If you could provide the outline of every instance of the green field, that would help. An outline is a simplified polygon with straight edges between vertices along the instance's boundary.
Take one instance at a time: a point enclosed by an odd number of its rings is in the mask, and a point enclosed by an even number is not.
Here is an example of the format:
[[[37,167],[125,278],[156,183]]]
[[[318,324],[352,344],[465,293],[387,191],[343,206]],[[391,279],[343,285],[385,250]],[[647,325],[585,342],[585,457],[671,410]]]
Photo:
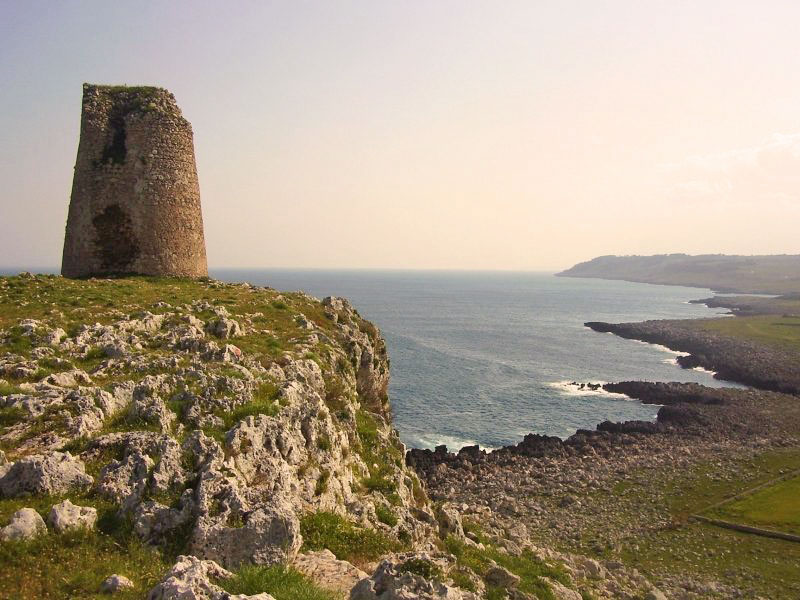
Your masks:
[[[712,580],[735,586],[749,594],[753,593],[772,600],[800,598],[800,543],[734,531],[690,519],[690,515],[698,513],[713,517],[706,509],[800,467],[800,448],[785,448],[698,463],[668,476],[658,475],[649,470],[643,470],[606,489],[595,490],[585,500],[586,505],[608,506],[609,500],[615,508],[582,529],[580,540],[561,545],[559,549],[586,554],[598,559],[617,560],[636,568],[657,584],[670,574],[684,573],[700,581]],[[644,507],[659,507],[658,513],[669,515],[671,525],[655,529],[644,528],[621,538],[617,547],[596,548],[596,541],[605,542],[615,523],[624,521]]]
[[[705,329],[718,332],[725,335],[737,338],[750,340],[779,348],[796,352],[800,352],[800,317],[788,316],[763,315],[759,316],[728,318],[703,321],[701,326]]]
[[[721,506],[709,511],[708,516],[737,523],[800,535],[800,475],[792,478],[766,487],[732,502]]]

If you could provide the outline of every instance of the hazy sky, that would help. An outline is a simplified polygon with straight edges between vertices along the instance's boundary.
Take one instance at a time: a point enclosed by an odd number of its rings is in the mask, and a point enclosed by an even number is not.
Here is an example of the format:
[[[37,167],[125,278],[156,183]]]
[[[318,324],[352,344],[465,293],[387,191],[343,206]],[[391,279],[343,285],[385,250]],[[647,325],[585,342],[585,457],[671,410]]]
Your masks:
[[[0,266],[59,266],[78,137],[82,82],[150,84],[168,87],[193,126],[210,266],[361,267],[511,269],[559,269],[596,255],[665,252],[800,253],[800,1],[527,1],[199,2],[0,0]]]

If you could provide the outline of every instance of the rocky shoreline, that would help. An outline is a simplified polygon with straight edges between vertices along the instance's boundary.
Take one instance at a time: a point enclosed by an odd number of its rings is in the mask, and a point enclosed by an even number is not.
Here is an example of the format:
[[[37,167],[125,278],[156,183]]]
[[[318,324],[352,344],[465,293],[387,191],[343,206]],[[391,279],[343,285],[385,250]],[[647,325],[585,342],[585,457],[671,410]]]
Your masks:
[[[677,358],[683,368],[701,367],[716,372],[715,377],[747,384],[751,388],[712,388],[692,383],[659,383],[632,381],[604,384],[603,390],[660,406],[656,421],[601,422],[594,430],[579,430],[567,439],[531,434],[515,445],[487,452],[474,445],[451,453],[444,445],[432,450],[414,449],[407,452],[407,463],[421,475],[433,500],[460,504],[466,518],[481,522],[500,541],[520,522],[526,523],[537,546],[596,558],[602,576],[616,571],[632,574],[617,557],[635,555],[640,544],[657,547],[663,537],[686,530],[686,514],[677,518],[664,505],[674,501],[664,489],[690,472],[713,466],[714,477],[724,481],[757,476],[757,470],[748,466],[755,456],[796,450],[800,442],[799,364],[793,353],[703,330],[690,321],[648,321],[641,323],[585,323],[593,330],[665,346],[688,355]],[[703,575],[702,570],[692,568],[682,571],[655,574],[655,582],[668,598],[715,598],[760,597],[751,585],[761,577],[749,571],[726,571],[726,577]],[[619,578],[606,581],[599,575],[595,593],[604,598],[639,598],[619,585]],[[714,549],[713,532],[700,531],[698,544],[710,555],[731,551]],[[770,597],[793,597],[800,592],[800,580],[780,582],[780,593]],[[688,543],[668,551],[690,564],[696,559]],[[632,483],[642,489],[633,495],[624,493]],[[741,302],[719,303],[715,306],[746,306]],[[575,382],[592,390],[600,384]],[[759,585],[771,585],[776,582],[760,581]]]
[[[748,340],[736,339],[698,327],[696,322],[681,320],[653,320],[636,323],[624,323],[586,322],[586,326],[598,332],[612,333],[621,337],[665,346],[672,350],[689,354],[676,359],[683,368],[701,367],[715,373],[715,378],[727,380],[762,389],[793,394],[800,394],[800,364],[794,354]]]
[[[602,574],[623,573],[635,579],[638,573],[626,569],[617,557],[641,540],[679,526],[655,496],[645,503],[627,501],[616,490],[633,482],[645,488],[679,477],[686,470],[709,461],[749,457],[755,453],[799,445],[800,408],[794,396],[757,390],[707,388],[696,384],[627,382],[606,385],[609,391],[625,393],[644,402],[662,404],[656,422],[601,423],[595,431],[580,431],[566,439],[530,434],[517,445],[502,448],[489,453],[472,446],[454,453],[441,446],[433,450],[409,450],[406,461],[420,473],[433,500],[455,503],[463,508],[465,517],[479,521],[500,540],[519,523],[525,523],[538,547],[596,557]],[[751,597],[745,581],[732,584],[687,573],[662,573],[655,582],[668,598],[718,598]],[[635,593],[620,587],[619,579],[597,578],[596,593],[603,598],[640,598]],[[715,477],[731,477],[737,468],[720,463]]]

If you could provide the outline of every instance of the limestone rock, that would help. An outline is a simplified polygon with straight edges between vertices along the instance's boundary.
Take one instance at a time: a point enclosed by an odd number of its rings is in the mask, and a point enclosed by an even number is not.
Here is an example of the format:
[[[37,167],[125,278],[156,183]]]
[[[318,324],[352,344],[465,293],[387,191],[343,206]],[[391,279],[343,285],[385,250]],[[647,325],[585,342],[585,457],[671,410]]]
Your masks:
[[[595,560],[590,558],[585,558],[580,561],[580,563],[589,579],[604,579],[606,576],[606,569]]]
[[[542,578],[549,586],[556,600],[582,600],[582,596],[578,591],[568,588],[559,582],[549,578],[543,577]]]
[[[211,560],[201,560],[193,556],[181,555],[162,581],[151,590],[147,598],[149,600],[275,600],[271,595],[264,593],[250,596],[229,594],[211,580],[216,579],[228,579],[234,575]]]
[[[486,583],[490,585],[507,589],[517,587],[520,582],[520,577],[500,566],[494,566],[488,570],[485,576]]]
[[[15,497],[26,493],[44,495],[56,495],[65,493],[72,490],[87,487],[92,484],[93,478],[85,473],[85,466],[81,460],[72,456],[69,452],[64,453],[55,451],[44,455],[32,455],[21,459],[12,465],[0,481],[0,496],[7,497]]]
[[[47,529],[44,521],[37,511],[31,508],[22,508],[12,515],[10,523],[6,526],[0,529],[0,540],[4,541],[15,540],[25,540],[30,539],[40,534],[45,533]]]
[[[663,592],[656,588],[652,588],[652,589],[648,591],[645,595],[645,600],[667,600],[666,596]]]
[[[103,593],[112,594],[120,591],[124,591],[135,587],[132,581],[126,577],[121,575],[113,574],[105,579],[101,584],[100,591]]]
[[[367,578],[368,574],[346,561],[340,560],[329,550],[325,549],[321,551],[300,554],[295,558],[293,566],[319,585],[330,589],[342,592],[348,592],[362,579]]]
[[[144,541],[150,543],[157,543],[163,541],[172,531],[185,524],[191,519],[191,513],[194,504],[191,499],[191,491],[187,490],[181,500],[181,508],[168,507],[160,503],[148,500],[138,505],[135,509],[133,519],[135,533]]]
[[[192,546],[195,554],[204,558],[218,561],[226,566],[237,566],[243,563],[251,563],[269,565],[290,562],[297,554],[302,544],[299,520],[288,502],[275,499],[269,505],[265,505],[247,514],[242,526],[229,526],[224,523],[209,524],[209,520],[203,516],[199,519],[193,535]]]
[[[350,600],[407,600],[411,599],[430,600],[477,600],[477,596],[472,593],[435,581],[431,581],[408,572],[400,573],[391,561],[385,560],[377,568],[371,577],[362,580],[350,591]]]
[[[210,323],[207,328],[208,332],[221,339],[226,339],[243,335],[244,333],[239,322],[226,316],[221,316],[220,318]]]
[[[451,535],[463,540],[465,535],[463,527],[461,517],[457,509],[452,504],[446,503],[437,508],[435,513],[436,519],[439,525],[440,538],[444,539]]]
[[[69,530],[82,528],[93,529],[97,520],[97,511],[94,507],[77,506],[67,499],[60,503],[53,506],[48,517],[48,523],[53,527],[56,532],[61,533]]]

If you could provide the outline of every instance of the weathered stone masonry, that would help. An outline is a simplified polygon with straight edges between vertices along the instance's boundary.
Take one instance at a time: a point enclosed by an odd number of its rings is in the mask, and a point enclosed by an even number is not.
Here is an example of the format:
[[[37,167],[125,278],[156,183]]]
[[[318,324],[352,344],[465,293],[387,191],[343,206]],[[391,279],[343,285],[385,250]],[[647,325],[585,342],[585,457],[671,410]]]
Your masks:
[[[208,275],[200,199],[191,125],[182,115],[172,94],[165,89],[149,87],[104,86],[84,84],[81,130],[63,252],[62,275],[70,277],[122,274],[136,274],[200,277]]]

